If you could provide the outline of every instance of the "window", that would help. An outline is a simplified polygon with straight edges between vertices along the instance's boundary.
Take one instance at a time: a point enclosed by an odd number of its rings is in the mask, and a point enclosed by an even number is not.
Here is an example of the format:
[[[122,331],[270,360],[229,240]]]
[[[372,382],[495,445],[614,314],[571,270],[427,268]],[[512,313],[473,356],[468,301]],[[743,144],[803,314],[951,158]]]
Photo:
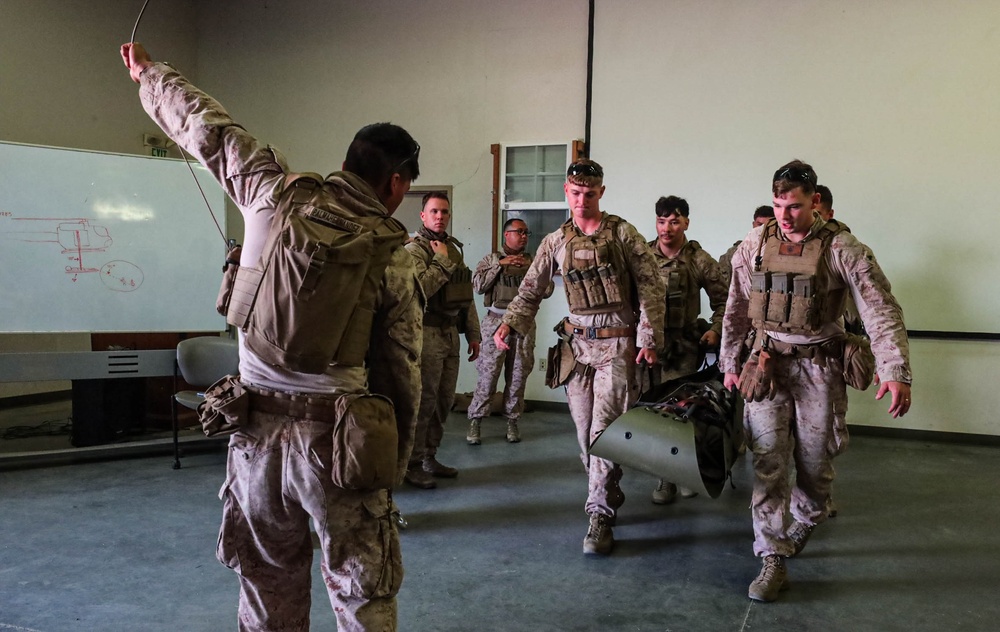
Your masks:
[[[532,145],[514,144],[494,145],[494,184],[500,191],[494,195],[495,227],[494,248],[498,249],[503,240],[502,225],[510,219],[521,219],[527,224],[531,233],[527,248],[529,252],[535,252],[545,236],[557,229],[569,216],[563,188],[567,167],[582,148],[582,143],[575,141],[567,143],[537,144]]]

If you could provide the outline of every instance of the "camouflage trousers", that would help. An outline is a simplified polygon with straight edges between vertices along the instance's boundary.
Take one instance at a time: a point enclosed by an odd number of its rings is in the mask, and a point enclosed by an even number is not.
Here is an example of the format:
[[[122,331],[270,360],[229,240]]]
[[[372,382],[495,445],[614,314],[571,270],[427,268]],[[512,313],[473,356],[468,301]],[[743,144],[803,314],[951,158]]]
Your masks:
[[[454,401],[459,370],[460,352],[459,334],[456,327],[437,327],[425,325],[423,329],[423,348],[421,356],[421,396],[416,427],[414,435],[414,445],[410,460],[411,464],[419,463],[426,457],[434,457],[442,439],[446,420]]]
[[[490,403],[497,386],[502,371],[505,377],[504,402],[504,414],[510,421],[519,419],[524,407],[524,392],[527,378],[534,366],[535,328],[534,323],[528,332],[522,335],[512,330],[509,339],[511,349],[507,351],[498,349],[492,338],[492,333],[500,326],[502,317],[492,312],[488,312],[481,324],[481,329],[484,335],[476,365],[478,376],[477,385],[468,412],[468,419],[484,418],[490,414]]]
[[[239,575],[241,588],[238,618],[240,631],[305,631],[309,629],[311,571],[313,552],[309,523],[311,519],[319,537],[322,553],[321,570],[340,631],[393,632],[397,624],[397,596],[403,575],[397,527],[391,518],[388,491],[357,492],[336,488],[330,480],[330,461],[332,452],[331,423],[298,419],[276,414],[251,412],[246,426],[230,438],[226,481],[219,494],[223,502],[223,518],[218,541],[217,559]]]
[[[831,490],[835,474],[832,461],[837,443],[834,439],[837,419],[845,419],[847,406],[846,388],[840,359],[827,359],[822,365],[814,364],[812,359],[774,356],[774,379],[778,389],[774,401],[746,402],[747,440],[753,456],[754,480],[751,508],[755,535],[754,551],[759,557],[774,554],[785,556],[793,554],[793,545],[787,537],[786,530],[792,519],[811,525],[818,524],[826,519]],[[791,482],[791,465],[795,465],[795,481]]]
[[[595,371],[589,376],[572,375],[566,385],[567,398],[571,415],[576,426],[578,441],[582,452],[581,456],[588,473],[588,496],[585,507],[587,514],[602,514],[610,517],[613,523],[619,509],[624,502],[624,494],[620,487],[622,472],[620,466],[608,460],[588,455],[589,448],[600,432],[628,410],[638,397],[634,376],[634,366],[636,355],[634,339],[626,337],[592,340],[585,340],[575,335],[571,343],[577,361],[592,367]]]

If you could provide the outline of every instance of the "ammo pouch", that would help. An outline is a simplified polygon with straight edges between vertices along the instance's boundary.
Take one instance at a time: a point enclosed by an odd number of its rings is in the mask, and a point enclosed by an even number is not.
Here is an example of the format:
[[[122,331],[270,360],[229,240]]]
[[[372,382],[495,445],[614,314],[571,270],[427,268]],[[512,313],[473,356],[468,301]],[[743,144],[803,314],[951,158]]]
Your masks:
[[[365,491],[391,488],[396,483],[398,464],[398,435],[394,406],[389,398],[374,394],[351,394],[337,398],[334,410],[335,417],[332,438],[331,478],[334,485],[346,490]]]
[[[198,412],[203,431],[207,437],[221,436],[234,433],[243,425],[248,418],[249,412],[249,394],[239,381],[238,375],[227,375],[207,388],[205,392],[205,401],[198,406]]]
[[[854,389],[862,391],[866,390],[873,382],[875,369],[875,359],[871,349],[870,340],[866,337],[847,332],[844,342],[843,365],[843,376],[846,383]]]
[[[466,265],[460,265],[453,273],[447,283],[439,290],[440,298],[439,307],[446,310],[465,307],[473,302],[474,295],[471,280],[472,272]]]

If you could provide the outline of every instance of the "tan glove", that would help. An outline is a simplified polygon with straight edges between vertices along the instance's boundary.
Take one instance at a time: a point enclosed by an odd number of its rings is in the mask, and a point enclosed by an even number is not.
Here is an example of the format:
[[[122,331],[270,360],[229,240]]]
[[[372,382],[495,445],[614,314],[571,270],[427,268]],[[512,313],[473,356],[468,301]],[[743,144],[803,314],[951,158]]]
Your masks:
[[[738,387],[745,400],[759,402],[765,399],[773,400],[776,393],[772,375],[772,361],[769,353],[765,350],[752,352],[744,365],[740,375]]]

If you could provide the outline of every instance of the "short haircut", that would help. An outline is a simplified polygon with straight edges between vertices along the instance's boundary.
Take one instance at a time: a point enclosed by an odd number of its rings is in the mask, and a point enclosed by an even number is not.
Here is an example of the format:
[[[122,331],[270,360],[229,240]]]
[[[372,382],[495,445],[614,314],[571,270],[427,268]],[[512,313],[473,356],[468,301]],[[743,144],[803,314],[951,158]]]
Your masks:
[[[419,175],[419,145],[404,128],[386,122],[367,125],[359,130],[348,149],[344,164],[344,169],[357,175],[367,182],[377,193],[383,190],[394,173],[399,173],[402,177],[411,181],[416,180]]]
[[[755,220],[762,218],[774,218],[774,211],[772,206],[766,205],[762,205],[757,207],[754,213],[753,218]]]
[[[442,191],[430,191],[423,196],[422,200],[421,209],[425,207],[430,200],[435,199],[442,199],[449,203],[450,208],[450,201],[448,197],[446,192]]]
[[[833,209],[833,198],[831,190],[826,185],[816,185],[816,193],[819,193],[820,197],[820,203],[827,208]]]
[[[502,231],[506,232],[513,226],[514,222],[519,222],[524,223],[527,228],[527,223],[523,219],[519,218],[510,218],[504,223]]]
[[[817,181],[817,176],[812,166],[800,160],[793,160],[776,170],[772,179],[772,191],[775,196],[780,195],[801,187],[806,196],[816,193]]]
[[[573,162],[569,167],[567,171],[567,181],[580,186],[584,186],[590,188],[602,186],[604,173],[600,164],[588,158],[582,158]]]
[[[662,197],[658,199],[655,205],[655,212],[658,217],[668,217],[675,214],[685,218],[689,217],[689,205],[685,199],[673,195],[666,197]]]

